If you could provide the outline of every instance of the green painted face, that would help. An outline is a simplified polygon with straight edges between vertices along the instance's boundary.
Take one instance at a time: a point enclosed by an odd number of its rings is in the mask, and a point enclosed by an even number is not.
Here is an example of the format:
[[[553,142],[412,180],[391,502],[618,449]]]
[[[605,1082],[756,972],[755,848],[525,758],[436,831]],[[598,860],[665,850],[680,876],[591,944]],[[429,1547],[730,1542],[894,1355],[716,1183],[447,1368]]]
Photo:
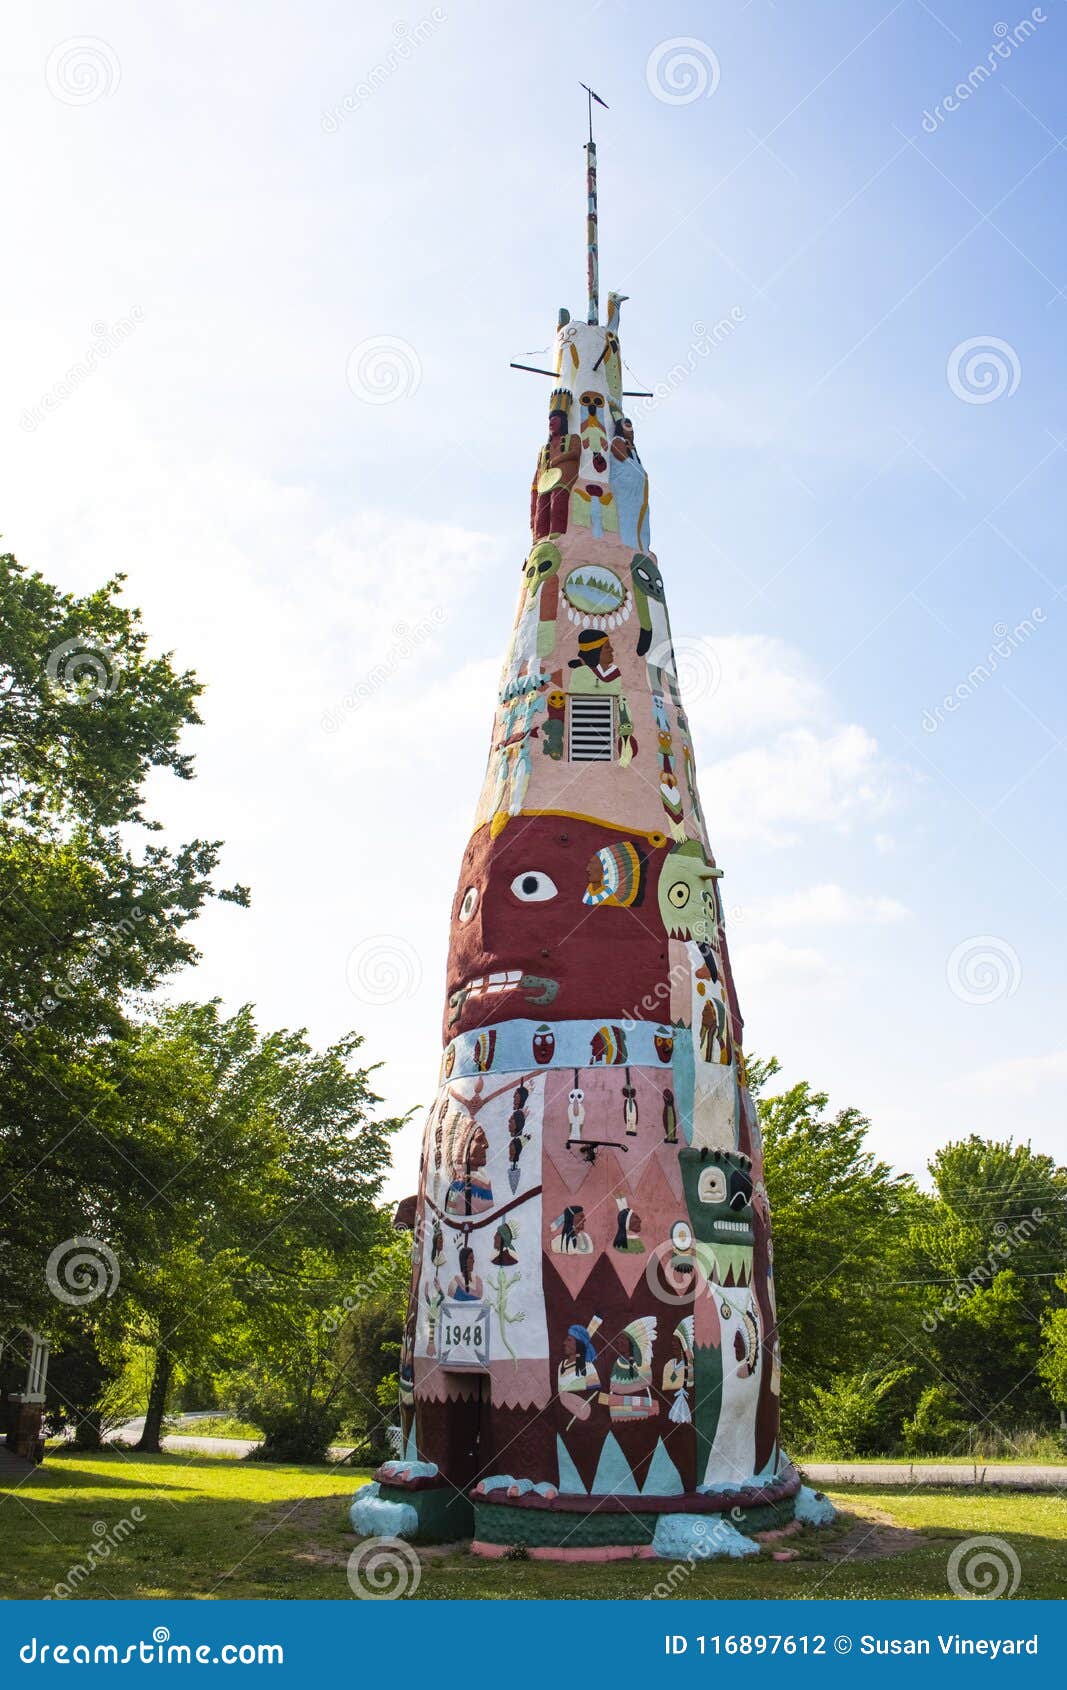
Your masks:
[[[535,596],[542,584],[558,572],[562,561],[559,549],[551,541],[541,541],[532,549],[525,563],[523,572],[526,581],[527,593],[531,599]]]
[[[687,1210],[694,1237],[696,1260],[708,1279],[722,1285],[741,1285],[751,1283],[753,1244],[752,1163],[739,1152],[717,1152],[710,1155],[690,1147],[678,1153]]]
[[[659,878],[658,893],[660,914],[668,934],[711,944],[715,942],[718,926],[714,882],[720,871],[712,868],[705,858],[698,841],[687,841],[665,859]]]
[[[637,553],[632,560],[631,569],[632,578],[636,586],[645,593],[647,597],[664,603],[665,593],[662,575],[657,564],[650,557]]]

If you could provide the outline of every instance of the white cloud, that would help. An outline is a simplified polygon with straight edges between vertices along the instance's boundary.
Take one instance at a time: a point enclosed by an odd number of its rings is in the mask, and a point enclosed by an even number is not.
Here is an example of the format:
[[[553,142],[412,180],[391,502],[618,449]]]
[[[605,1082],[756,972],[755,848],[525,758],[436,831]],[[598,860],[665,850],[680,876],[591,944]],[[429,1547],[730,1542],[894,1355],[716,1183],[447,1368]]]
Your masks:
[[[766,742],[729,757],[700,764],[706,811],[717,840],[780,846],[796,846],[804,829],[848,831],[891,810],[898,784],[891,765],[881,754],[876,740],[858,724],[844,724],[821,734],[809,728],[790,729],[770,736]]]
[[[841,978],[841,969],[818,949],[810,947],[791,947],[778,939],[748,943],[742,937],[733,946],[735,971],[743,981],[745,993],[760,992],[765,989],[810,991],[835,986]]]
[[[1004,1098],[1051,1096],[1058,1092],[1067,1075],[1067,1050],[1058,1050],[1040,1056],[1011,1058],[964,1075],[949,1083],[949,1090],[956,1093]]]
[[[767,635],[732,634],[692,637],[674,631],[682,690],[691,725],[706,747],[747,745],[769,732],[824,718],[827,708],[825,692],[798,651],[781,640]]]
[[[886,815],[899,792],[901,771],[884,756],[875,738],[861,725],[836,719],[831,695],[796,649],[773,636],[742,634],[676,638],[682,694],[694,733],[703,796],[714,844],[743,842],[779,846],[796,845],[804,828],[848,830]]]
[[[749,904],[740,913],[740,919],[757,926],[778,929],[797,926],[842,927],[895,924],[909,919],[910,911],[899,901],[886,897],[853,893],[837,884],[827,883],[809,887]]]

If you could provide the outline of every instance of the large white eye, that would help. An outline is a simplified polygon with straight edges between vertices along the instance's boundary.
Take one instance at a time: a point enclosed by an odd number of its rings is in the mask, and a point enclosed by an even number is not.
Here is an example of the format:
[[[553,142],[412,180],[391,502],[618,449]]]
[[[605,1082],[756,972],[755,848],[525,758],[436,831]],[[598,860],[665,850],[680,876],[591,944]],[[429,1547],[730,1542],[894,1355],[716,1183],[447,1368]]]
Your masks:
[[[458,913],[459,921],[466,923],[473,917],[478,903],[478,887],[471,886],[465,892]]]
[[[520,874],[511,882],[511,892],[522,902],[536,902],[547,901],[557,896],[558,890],[551,878],[544,872],[531,870]]]
[[[688,903],[690,895],[690,887],[683,881],[676,881],[668,888],[667,897],[670,903],[677,908],[683,908]]]
[[[716,1166],[710,1166],[701,1171],[698,1182],[698,1199],[701,1203],[720,1204],[725,1201],[727,1188],[725,1175],[722,1169]]]

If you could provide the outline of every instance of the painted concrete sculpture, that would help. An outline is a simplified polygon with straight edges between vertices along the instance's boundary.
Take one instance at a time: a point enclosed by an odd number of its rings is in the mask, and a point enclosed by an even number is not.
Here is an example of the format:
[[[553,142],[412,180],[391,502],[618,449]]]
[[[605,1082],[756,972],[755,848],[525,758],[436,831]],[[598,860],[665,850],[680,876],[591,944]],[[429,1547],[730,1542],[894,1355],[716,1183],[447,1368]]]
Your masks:
[[[531,499],[531,545],[521,569],[516,622],[503,670],[488,766],[452,909],[440,1089],[427,1121],[415,1218],[413,1282],[401,1369],[404,1457],[385,1466],[352,1510],[357,1529],[431,1538],[470,1536],[484,1554],[516,1544],[559,1557],[676,1553],[715,1527],[726,1553],[752,1553],[754,1536],[792,1519],[800,1480],[778,1445],[779,1368],[770,1224],[757,1115],[745,1082],[741,1021],[724,930],[719,878],[697,792],[691,735],[679,689],[662,574],[650,548],[648,481],[623,404],[617,294],[602,326],[594,293],[588,323],[560,316],[546,439],[537,456]]]

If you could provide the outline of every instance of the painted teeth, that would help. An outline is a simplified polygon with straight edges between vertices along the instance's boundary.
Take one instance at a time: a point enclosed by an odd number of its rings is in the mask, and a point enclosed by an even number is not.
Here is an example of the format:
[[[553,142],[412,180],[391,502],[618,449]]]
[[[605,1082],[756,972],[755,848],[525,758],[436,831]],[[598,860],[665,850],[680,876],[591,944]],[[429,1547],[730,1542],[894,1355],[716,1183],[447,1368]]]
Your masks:
[[[748,1235],[750,1229],[747,1223],[739,1221],[727,1220],[715,1220],[714,1225],[717,1231]]]
[[[522,979],[521,971],[498,972],[471,980],[466,988],[468,995],[491,994],[508,990],[518,985]]]

